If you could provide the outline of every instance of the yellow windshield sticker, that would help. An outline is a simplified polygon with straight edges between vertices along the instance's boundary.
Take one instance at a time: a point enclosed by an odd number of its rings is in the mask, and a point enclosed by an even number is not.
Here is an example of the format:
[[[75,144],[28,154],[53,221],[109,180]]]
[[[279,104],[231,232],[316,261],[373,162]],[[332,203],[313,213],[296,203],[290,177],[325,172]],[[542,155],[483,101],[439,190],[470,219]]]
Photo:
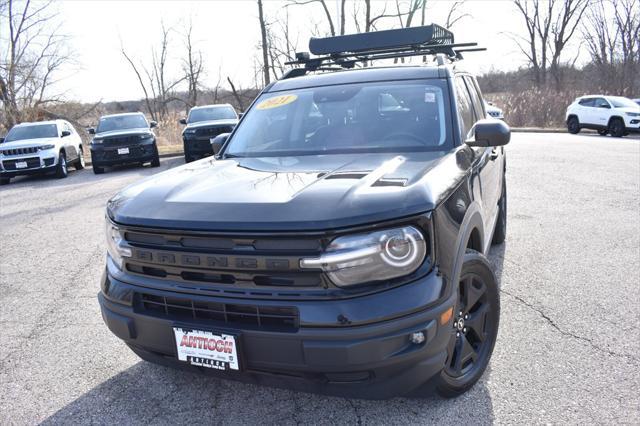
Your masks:
[[[297,95],[289,94],[291,95],[286,95],[276,96],[263,101],[259,103],[256,107],[259,110],[264,110],[268,109],[277,108],[289,104],[293,102],[297,99]]]

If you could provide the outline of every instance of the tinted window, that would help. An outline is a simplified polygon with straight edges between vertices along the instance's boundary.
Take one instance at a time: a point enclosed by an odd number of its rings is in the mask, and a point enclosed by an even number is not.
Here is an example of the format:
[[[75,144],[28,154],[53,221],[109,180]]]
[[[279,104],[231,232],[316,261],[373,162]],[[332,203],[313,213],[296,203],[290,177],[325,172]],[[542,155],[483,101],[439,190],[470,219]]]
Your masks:
[[[235,110],[231,107],[223,106],[225,107],[218,107],[204,108],[192,109],[189,114],[187,121],[190,123],[202,121],[214,120],[231,119],[238,119]]]
[[[458,110],[461,121],[461,131],[463,138],[467,137],[469,132],[475,121],[470,97],[465,84],[461,76],[455,77],[457,98]]]
[[[103,132],[123,129],[142,128],[148,128],[149,126],[144,116],[140,114],[133,115],[127,115],[106,117],[102,117],[99,122],[96,132],[98,133]]]
[[[594,102],[596,108],[610,108],[610,106],[608,102],[603,98],[596,98]]]
[[[5,142],[30,139],[59,137],[57,127],[55,124],[44,124],[42,125],[16,126],[11,129],[5,138]]]
[[[469,92],[471,97],[472,104],[474,108],[476,121],[482,119],[486,117],[486,113],[483,104],[481,95],[479,94],[479,90],[475,84],[473,78],[469,76],[464,77]]]
[[[590,107],[594,106],[594,98],[587,98],[579,100],[579,104],[582,106]]]
[[[320,154],[359,152],[390,152],[440,150],[451,140],[447,132],[448,99],[445,80],[434,80],[413,82],[384,82],[360,84],[350,84],[299,89],[284,92],[266,93],[259,98],[240,124],[230,142],[226,154],[245,156],[315,155]]]

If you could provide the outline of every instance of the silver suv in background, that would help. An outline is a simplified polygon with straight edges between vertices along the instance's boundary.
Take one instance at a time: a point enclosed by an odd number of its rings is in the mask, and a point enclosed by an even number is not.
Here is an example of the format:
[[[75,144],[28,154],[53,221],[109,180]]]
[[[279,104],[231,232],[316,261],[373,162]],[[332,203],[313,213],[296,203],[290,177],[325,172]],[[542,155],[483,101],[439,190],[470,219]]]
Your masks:
[[[26,122],[15,125],[4,138],[0,138],[0,184],[8,184],[13,177],[21,175],[42,174],[52,173],[59,178],[65,178],[68,174],[68,165],[72,164],[77,170],[83,169],[85,165],[81,138],[71,124],[64,120],[54,120],[39,122]]]

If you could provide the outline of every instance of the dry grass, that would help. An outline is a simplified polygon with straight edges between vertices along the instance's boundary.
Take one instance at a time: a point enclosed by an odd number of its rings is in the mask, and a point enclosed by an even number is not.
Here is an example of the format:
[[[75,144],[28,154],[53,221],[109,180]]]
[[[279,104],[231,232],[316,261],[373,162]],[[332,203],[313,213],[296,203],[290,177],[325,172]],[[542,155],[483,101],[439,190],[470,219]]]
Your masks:
[[[568,106],[572,103],[574,99],[583,93],[576,91],[557,91],[550,89],[530,89],[519,92],[507,92],[487,94],[487,98],[492,101],[499,107],[503,109],[505,117],[505,121],[511,126],[516,127],[542,127],[546,128],[563,127],[565,119],[565,113]]]

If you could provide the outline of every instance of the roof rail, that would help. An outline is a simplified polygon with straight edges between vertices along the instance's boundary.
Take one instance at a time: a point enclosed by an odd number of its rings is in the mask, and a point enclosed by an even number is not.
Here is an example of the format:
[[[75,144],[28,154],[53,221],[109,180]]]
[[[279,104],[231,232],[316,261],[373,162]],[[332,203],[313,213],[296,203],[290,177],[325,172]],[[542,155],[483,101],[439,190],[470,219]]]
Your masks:
[[[476,47],[478,43],[454,43],[454,33],[436,24],[432,24],[427,26],[413,27],[323,38],[310,38],[309,49],[316,56],[312,57],[308,52],[296,52],[296,60],[284,63],[288,65],[303,65],[305,68],[295,68],[284,74],[283,79],[301,76],[310,71],[322,71],[354,68],[356,63],[382,59],[401,58],[415,56],[438,55],[438,64],[443,63],[445,58],[451,61],[462,59],[461,52],[478,51],[487,49]]]

